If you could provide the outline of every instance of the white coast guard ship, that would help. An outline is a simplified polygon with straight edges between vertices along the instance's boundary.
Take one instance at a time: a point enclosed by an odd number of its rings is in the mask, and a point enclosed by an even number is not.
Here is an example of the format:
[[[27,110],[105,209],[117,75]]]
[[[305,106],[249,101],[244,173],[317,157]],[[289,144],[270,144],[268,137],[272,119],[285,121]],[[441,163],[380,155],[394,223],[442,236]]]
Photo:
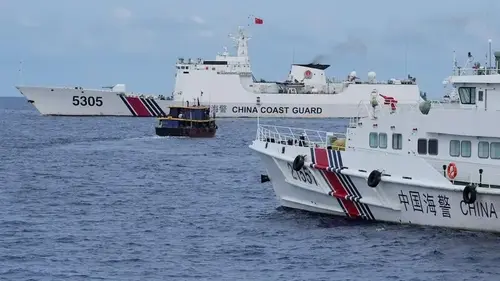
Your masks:
[[[262,182],[270,181],[280,203],[284,206],[317,212],[362,219],[500,232],[500,132],[494,129],[500,117],[500,77],[498,67],[500,56],[497,56],[495,70],[468,69],[468,73],[458,72],[451,76],[450,83],[458,89],[459,103],[458,107],[438,107],[439,103],[424,102],[412,110],[368,102],[360,107],[366,113],[363,118],[352,118],[345,135],[325,132],[264,125],[258,127],[257,137],[250,146],[261,158],[268,174],[262,176]]]
[[[230,36],[236,43],[237,55],[230,55],[226,49],[213,60],[191,59],[179,59],[176,64],[175,85],[171,96],[138,95],[127,92],[123,83],[107,89],[86,89],[79,87],[57,87],[17,86],[18,90],[44,115],[113,116],[157,117],[168,114],[168,106],[186,103],[197,103],[198,98],[203,104],[209,104],[218,117],[256,117],[258,113],[262,117],[299,117],[322,118],[351,117],[356,116],[358,104],[361,100],[367,99],[374,86],[382,93],[398,100],[400,105],[416,103],[421,100],[419,88],[414,78],[410,77],[402,80],[392,79],[382,82],[377,82],[375,72],[368,73],[368,81],[362,81],[354,71],[349,74],[346,80],[342,81],[327,78],[325,72],[329,65],[321,64],[293,64],[286,81],[274,82],[254,79],[248,54],[248,37],[240,26],[237,36]],[[259,108],[255,107],[255,98],[258,94],[265,105]]]

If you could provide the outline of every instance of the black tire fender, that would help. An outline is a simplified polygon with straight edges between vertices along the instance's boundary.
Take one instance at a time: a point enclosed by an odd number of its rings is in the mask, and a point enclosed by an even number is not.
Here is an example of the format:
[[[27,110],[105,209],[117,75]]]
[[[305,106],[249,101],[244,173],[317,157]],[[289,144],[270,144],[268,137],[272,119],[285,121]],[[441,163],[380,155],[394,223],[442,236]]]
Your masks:
[[[466,185],[463,190],[463,201],[467,204],[472,204],[476,201],[477,195],[476,187],[471,185]]]
[[[295,171],[299,171],[303,168],[305,161],[305,157],[302,155],[297,155],[294,160],[293,163],[292,167]]]
[[[367,181],[368,186],[375,188],[380,183],[382,174],[381,172],[377,170],[373,170],[369,175]]]

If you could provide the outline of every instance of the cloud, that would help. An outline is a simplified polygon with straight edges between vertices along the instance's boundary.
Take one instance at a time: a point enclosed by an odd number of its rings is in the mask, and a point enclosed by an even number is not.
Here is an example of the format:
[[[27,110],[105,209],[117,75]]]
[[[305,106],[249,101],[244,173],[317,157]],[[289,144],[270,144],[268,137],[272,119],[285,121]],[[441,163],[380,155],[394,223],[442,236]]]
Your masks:
[[[204,19],[198,16],[192,16],[190,19],[194,22],[201,25],[203,25],[207,22]]]

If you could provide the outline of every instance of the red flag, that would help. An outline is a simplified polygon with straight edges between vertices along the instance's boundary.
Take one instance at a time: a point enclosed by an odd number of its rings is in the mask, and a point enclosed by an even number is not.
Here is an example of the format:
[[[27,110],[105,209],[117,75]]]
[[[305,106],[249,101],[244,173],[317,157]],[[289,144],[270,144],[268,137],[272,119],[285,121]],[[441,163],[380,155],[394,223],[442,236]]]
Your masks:
[[[263,24],[263,19],[255,17],[257,18],[254,19],[254,23],[257,24]]]

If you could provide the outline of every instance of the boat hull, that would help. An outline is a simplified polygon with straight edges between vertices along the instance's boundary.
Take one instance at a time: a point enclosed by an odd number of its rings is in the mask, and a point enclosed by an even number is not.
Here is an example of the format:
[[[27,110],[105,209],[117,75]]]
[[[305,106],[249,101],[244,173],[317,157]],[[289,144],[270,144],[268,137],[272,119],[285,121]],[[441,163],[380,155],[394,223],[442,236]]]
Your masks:
[[[493,188],[477,188],[477,200],[473,203],[465,203],[463,199],[463,186],[453,185],[423,159],[402,155],[361,151],[336,151],[331,149],[302,147],[256,140],[250,146],[260,157],[266,169],[275,193],[281,205],[309,211],[375,221],[436,226],[460,229],[500,232],[500,222],[497,211],[500,206],[500,191]],[[367,178],[371,171],[377,169],[383,170],[386,175],[375,189],[367,185]],[[306,164],[298,173],[292,169],[292,164],[296,155],[305,155]]]
[[[205,129],[183,128],[166,128],[156,127],[155,129],[156,135],[164,137],[169,136],[185,137],[200,138],[210,138],[215,137],[216,132],[215,128],[209,129]]]
[[[95,89],[37,87],[21,86],[18,89],[27,99],[42,115],[51,116],[107,116],[140,117],[160,117],[168,115],[170,106],[179,106],[183,104],[183,100],[169,100],[150,97],[136,97],[108,90]],[[206,97],[200,98],[200,102],[205,105],[210,105],[211,111],[216,113],[217,117],[224,118],[343,118],[358,116],[360,98],[346,99],[338,97],[350,93],[336,94],[261,94],[247,93],[251,98],[245,96],[228,99],[222,96],[210,98]],[[398,106],[413,106],[419,101],[415,99],[408,99],[399,101]],[[257,108],[254,100],[257,95],[261,98],[262,106]],[[402,88],[402,90],[416,91],[412,84]],[[371,88],[367,87],[364,97],[368,101]]]

